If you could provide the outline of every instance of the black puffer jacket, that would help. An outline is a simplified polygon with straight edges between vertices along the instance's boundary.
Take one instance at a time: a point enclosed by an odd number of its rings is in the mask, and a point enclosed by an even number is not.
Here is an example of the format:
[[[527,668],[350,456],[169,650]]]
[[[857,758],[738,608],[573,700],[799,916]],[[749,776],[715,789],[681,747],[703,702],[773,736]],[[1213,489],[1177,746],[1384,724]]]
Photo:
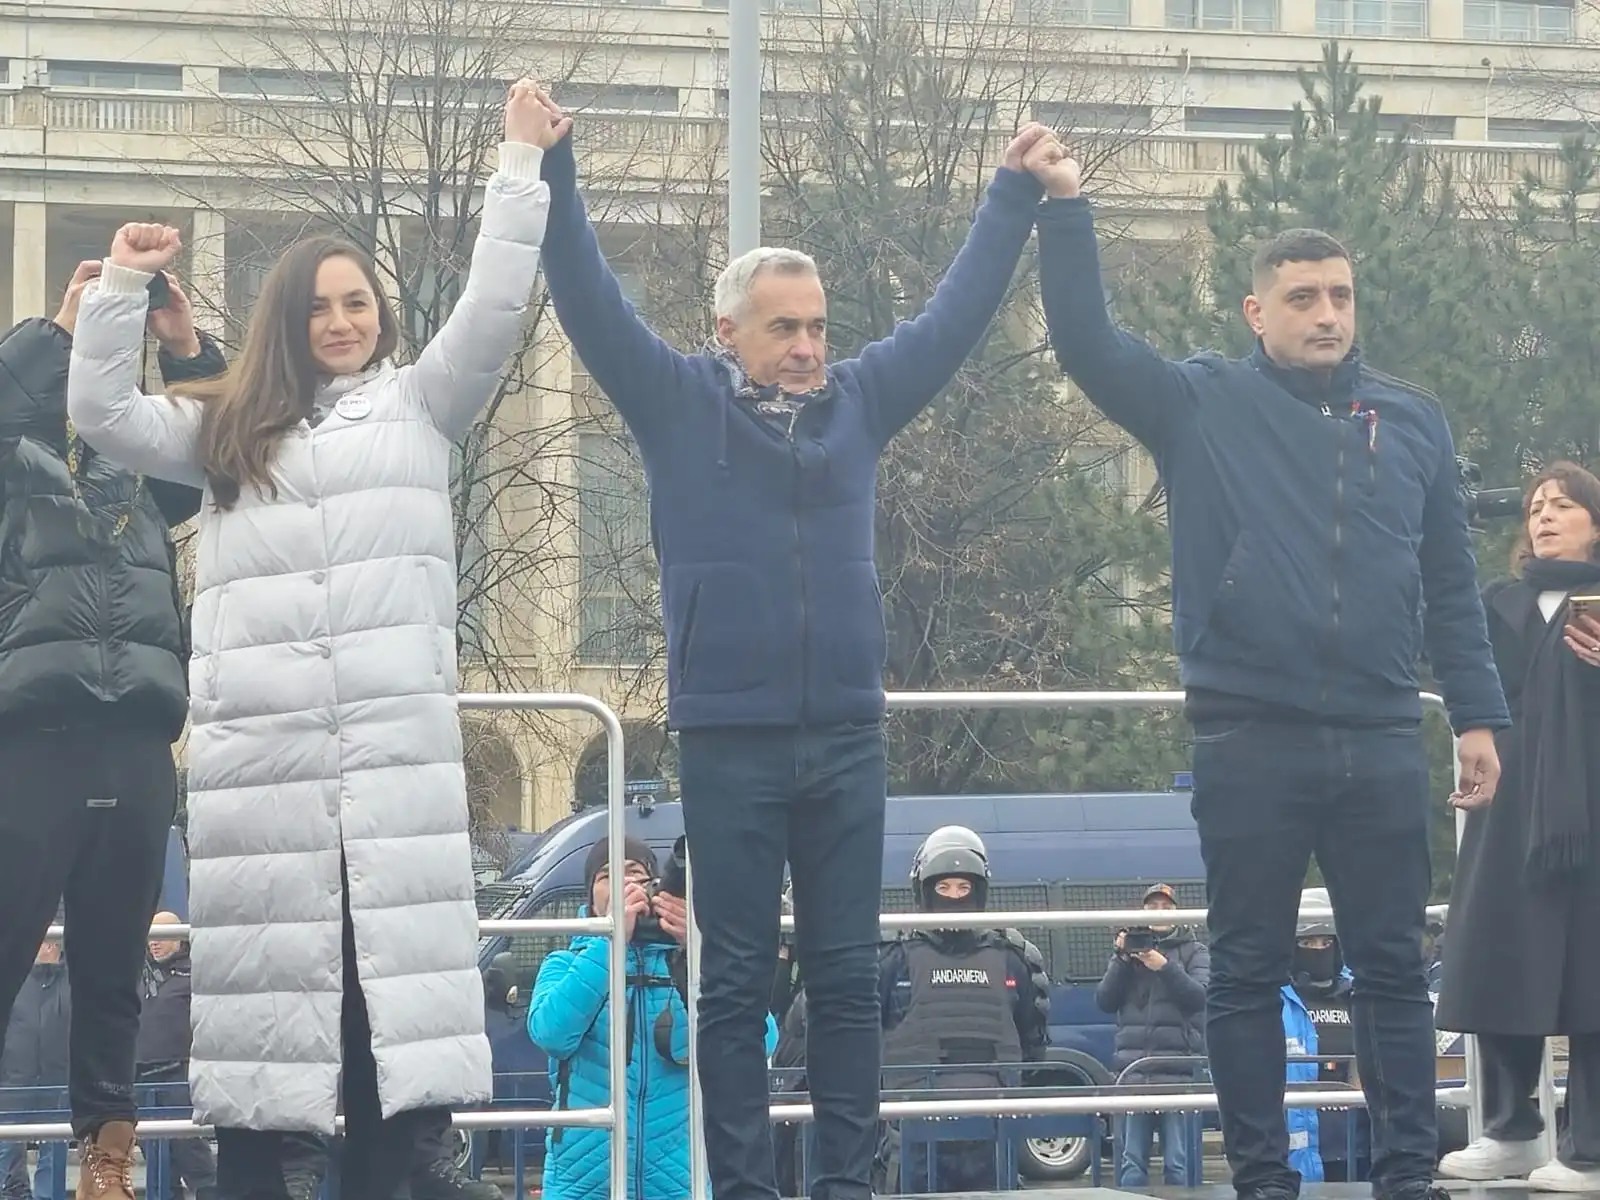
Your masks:
[[[169,529],[198,512],[199,491],[139,477],[96,454],[68,432],[65,394],[72,339],[52,321],[30,318],[0,337],[0,656],[0,726],[31,728],[71,722],[115,720],[160,729],[175,740],[186,722],[188,648]],[[167,381],[218,374],[226,364],[216,345],[202,337],[202,354],[190,361],[160,358]]]
[[[1102,1011],[1116,1014],[1117,1022],[1113,1068],[1119,1073],[1138,1060],[1146,1057],[1204,1055],[1204,1008],[1210,973],[1209,950],[1184,929],[1159,942],[1158,949],[1167,961],[1160,971],[1151,971],[1142,964],[1113,955],[1105,975],[1096,990],[1096,1003]],[[1195,1079],[1195,1069],[1175,1066],[1134,1073],[1129,1082],[1186,1082]]]

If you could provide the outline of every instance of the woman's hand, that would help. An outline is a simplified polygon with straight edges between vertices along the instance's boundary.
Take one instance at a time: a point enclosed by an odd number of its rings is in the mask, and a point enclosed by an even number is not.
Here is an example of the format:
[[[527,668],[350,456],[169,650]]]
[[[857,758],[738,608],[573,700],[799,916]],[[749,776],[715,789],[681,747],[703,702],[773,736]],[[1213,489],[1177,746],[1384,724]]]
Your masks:
[[[176,259],[182,247],[181,238],[178,229],[160,224],[144,223],[129,223],[121,227],[115,235],[110,249],[109,258],[113,264],[153,275],[162,271]]]
[[[1593,667],[1600,667],[1600,617],[1587,613],[1573,615],[1567,622],[1564,633],[1564,639],[1567,645],[1580,660]]]
[[[504,141],[532,145],[548,151],[571,129],[571,119],[553,110],[536,81],[523,79],[512,85],[505,106]]]

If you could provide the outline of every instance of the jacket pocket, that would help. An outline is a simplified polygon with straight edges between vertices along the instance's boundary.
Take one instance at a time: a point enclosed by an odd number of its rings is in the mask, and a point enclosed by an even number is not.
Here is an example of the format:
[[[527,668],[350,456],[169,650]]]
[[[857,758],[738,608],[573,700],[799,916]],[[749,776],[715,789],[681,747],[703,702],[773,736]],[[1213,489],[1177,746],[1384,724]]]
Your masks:
[[[766,587],[749,566],[733,563],[682,564],[669,569],[665,584],[670,656],[679,694],[708,694],[738,692],[763,686],[770,677],[773,658],[774,618]]]
[[[1302,607],[1291,602],[1277,573],[1263,569],[1256,534],[1242,529],[1225,564],[1195,649],[1204,655],[1262,667],[1278,667],[1317,655],[1319,649],[1305,627]]]
[[[816,580],[818,627],[812,631],[812,637],[826,647],[828,669],[834,681],[851,690],[880,690],[887,653],[887,638],[883,599],[873,562],[845,562],[827,578]]]

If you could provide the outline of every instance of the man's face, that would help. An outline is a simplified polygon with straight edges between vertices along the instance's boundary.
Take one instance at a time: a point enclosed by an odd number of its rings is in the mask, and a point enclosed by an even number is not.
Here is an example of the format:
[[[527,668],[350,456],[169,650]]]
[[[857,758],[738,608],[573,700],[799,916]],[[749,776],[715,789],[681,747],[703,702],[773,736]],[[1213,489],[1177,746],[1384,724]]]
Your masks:
[[[1349,352],[1355,338],[1355,297],[1351,264],[1345,259],[1336,257],[1318,261],[1281,263],[1269,279],[1257,282],[1257,292],[1244,300],[1244,313],[1248,324],[1262,342],[1268,356],[1279,366],[1328,373],[1338,366]]]
[[[1173,911],[1176,907],[1175,903],[1163,894],[1151,897],[1145,901],[1143,906],[1146,910],[1157,911]],[[1172,930],[1173,926],[1170,920],[1160,924],[1152,918],[1150,926],[1153,932],[1164,934]]]
[[[791,273],[765,269],[756,274],[746,301],[735,317],[718,317],[717,336],[734,350],[753,382],[763,386],[777,385],[787,393],[808,393],[824,384],[826,355],[826,299],[820,280],[811,272]]]

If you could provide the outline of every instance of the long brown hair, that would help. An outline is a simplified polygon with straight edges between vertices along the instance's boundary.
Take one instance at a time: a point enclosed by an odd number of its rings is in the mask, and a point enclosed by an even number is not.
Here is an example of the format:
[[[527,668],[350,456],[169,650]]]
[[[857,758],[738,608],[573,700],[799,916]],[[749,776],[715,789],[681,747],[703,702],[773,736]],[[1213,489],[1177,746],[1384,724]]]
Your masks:
[[[278,495],[271,471],[278,447],[286,432],[311,415],[320,372],[311,351],[309,326],[318,269],[329,258],[343,256],[357,263],[374,295],[379,315],[379,335],[370,364],[392,355],[398,344],[398,323],[386,299],[371,257],[350,242],[319,235],[299,241],[282,255],[267,276],[250,318],[241,355],[224,375],[173,387],[173,394],[203,401],[199,445],[201,463],[210,485],[213,501],[219,509],[232,509],[246,483],[264,494]]]
[[[1557,482],[1565,496],[1588,511],[1598,528],[1600,528],[1600,478],[1576,463],[1569,461],[1559,461],[1550,465],[1532,480],[1525,491],[1522,509],[1522,528],[1513,551],[1511,564],[1513,573],[1520,576],[1526,563],[1535,557],[1529,526],[1533,499],[1541,487],[1550,482]],[[1591,556],[1600,561],[1600,545],[1596,545]]]

